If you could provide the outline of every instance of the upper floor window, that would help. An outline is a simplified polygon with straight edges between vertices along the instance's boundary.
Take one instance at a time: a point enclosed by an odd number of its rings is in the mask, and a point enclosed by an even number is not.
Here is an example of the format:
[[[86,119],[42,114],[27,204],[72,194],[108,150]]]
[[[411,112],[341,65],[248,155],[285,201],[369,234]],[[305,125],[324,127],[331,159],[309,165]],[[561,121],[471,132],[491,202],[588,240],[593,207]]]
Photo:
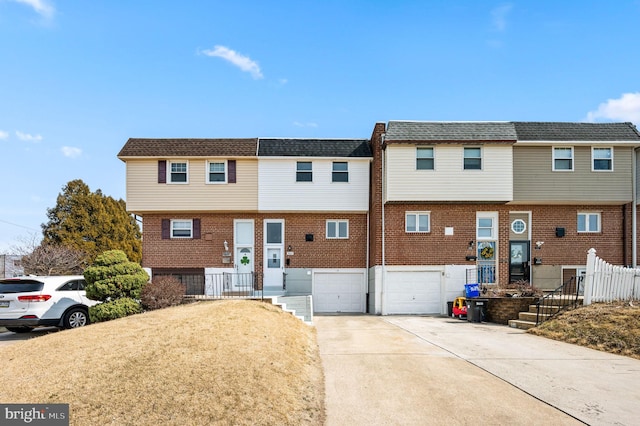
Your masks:
[[[573,171],[573,147],[553,147],[553,171]]]
[[[418,147],[416,151],[416,170],[434,170],[434,147]]]
[[[188,162],[170,162],[170,183],[188,183]]]
[[[332,175],[332,182],[349,182],[348,162],[333,162]]]
[[[179,220],[171,220],[171,238],[192,238],[193,224],[192,220]]]
[[[406,212],[405,217],[405,232],[409,233],[412,232],[421,232],[426,233],[430,232],[430,212]]]
[[[595,148],[595,146],[592,150],[592,171],[613,171],[613,149],[609,147],[605,148]]]
[[[348,220],[326,220],[326,239],[348,239]]]
[[[296,175],[296,182],[312,182],[312,162],[305,162],[299,161],[297,162]]]
[[[208,171],[207,182],[210,183],[226,183],[227,179],[226,174],[226,164],[224,161],[220,162],[216,162],[210,161],[212,162],[208,162]]]
[[[464,170],[482,170],[482,151],[480,147],[464,147]]]
[[[584,212],[579,212],[577,218],[577,231],[587,233],[595,233],[600,232],[601,226],[601,217],[600,213]]]

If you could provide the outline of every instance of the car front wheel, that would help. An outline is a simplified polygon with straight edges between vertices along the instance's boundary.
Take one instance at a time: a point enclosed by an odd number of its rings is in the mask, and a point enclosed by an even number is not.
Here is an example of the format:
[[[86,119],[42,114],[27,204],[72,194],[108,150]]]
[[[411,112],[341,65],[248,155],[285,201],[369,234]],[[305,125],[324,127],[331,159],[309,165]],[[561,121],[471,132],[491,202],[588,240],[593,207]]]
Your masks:
[[[85,310],[77,308],[78,309],[73,309],[66,313],[63,323],[64,327],[65,328],[69,329],[81,327],[87,325],[89,322],[88,314]]]

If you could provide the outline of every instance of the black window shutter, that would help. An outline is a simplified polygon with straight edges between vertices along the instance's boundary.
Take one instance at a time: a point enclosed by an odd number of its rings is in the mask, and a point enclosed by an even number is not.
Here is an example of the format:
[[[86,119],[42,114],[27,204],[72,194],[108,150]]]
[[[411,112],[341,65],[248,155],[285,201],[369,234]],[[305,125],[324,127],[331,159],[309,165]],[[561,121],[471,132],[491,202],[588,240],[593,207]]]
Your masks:
[[[158,163],[158,183],[166,183],[166,160],[159,160]]]
[[[236,160],[228,160],[228,183],[236,183]]]
[[[196,239],[200,239],[201,237],[201,222],[199,218],[194,218],[193,221],[193,238]]]
[[[170,220],[168,219],[162,219],[162,227],[161,225],[162,233],[162,239],[170,239]]]

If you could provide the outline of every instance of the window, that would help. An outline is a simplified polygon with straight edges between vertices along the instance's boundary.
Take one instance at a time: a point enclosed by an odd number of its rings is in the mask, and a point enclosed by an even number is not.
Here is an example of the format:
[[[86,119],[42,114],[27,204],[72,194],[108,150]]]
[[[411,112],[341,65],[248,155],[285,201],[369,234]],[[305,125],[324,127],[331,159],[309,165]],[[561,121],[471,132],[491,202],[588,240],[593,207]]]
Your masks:
[[[416,170],[434,170],[434,147],[418,147],[416,153]]]
[[[312,162],[297,162],[296,177],[296,182],[312,182]]]
[[[226,162],[208,162],[208,169],[207,174],[208,172],[207,181],[209,183],[226,183],[227,180],[226,175]]]
[[[464,170],[481,170],[482,166],[481,148],[477,147],[464,147]]]
[[[188,183],[187,175],[188,167],[186,162],[170,162],[170,183]]]
[[[573,147],[553,147],[553,171],[573,171]]]
[[[348,166],[348,162],[333,162],[332,177],[332,182],[349,182]]]
[[[430,212],[406,212],[405,217],[405,232],[409,233],[412,232],[421,232],[426,233],[430,232]]]
[[[516,234],[523,234],[526,229],[526,224],[524,220],[520,219],[516,219],[512,222],[511,226],[511,230]]]
[[[327,239],[348,239],[348,220],[327,220],[326,225],[326,235]]]
[[[577,219],[577,231],[587,233],[595,233],[600,232],[601,222],[601,217],[600,213],[579,212]]]
[[[171,238],[192,238],[192,232],[193,224],[191,220],[171,220]]]
[[[613,152],[612,148],[592,148],[592,171],[613,171]]]
[[[494,218],[490,217],[478,216],[477,219],[477,239],[495,239],[494,224]]]

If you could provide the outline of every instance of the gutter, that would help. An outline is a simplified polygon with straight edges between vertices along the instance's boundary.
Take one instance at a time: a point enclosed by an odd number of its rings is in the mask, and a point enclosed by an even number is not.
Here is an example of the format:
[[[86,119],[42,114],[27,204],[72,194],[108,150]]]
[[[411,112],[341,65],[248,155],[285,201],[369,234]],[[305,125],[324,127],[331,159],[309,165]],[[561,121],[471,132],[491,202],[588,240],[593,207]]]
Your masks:
[[[632,164],[632,216],[631,220],[632,224],[632,267],[637,269],[637,205],[638,201],[637,190],[637,170],[638,148],[634,148],[634,154]]]
[[[384,145],[385,139],[385,132],[381,136],[381,203],[381,246],[382,253],[381,260],[382,265],[381,288],[381,315],[386,315],[386,306],[385,302],[386,296],[386,275],[385,252],[385,200],[386,196],[385,192],[386,166],[386,161]]]

